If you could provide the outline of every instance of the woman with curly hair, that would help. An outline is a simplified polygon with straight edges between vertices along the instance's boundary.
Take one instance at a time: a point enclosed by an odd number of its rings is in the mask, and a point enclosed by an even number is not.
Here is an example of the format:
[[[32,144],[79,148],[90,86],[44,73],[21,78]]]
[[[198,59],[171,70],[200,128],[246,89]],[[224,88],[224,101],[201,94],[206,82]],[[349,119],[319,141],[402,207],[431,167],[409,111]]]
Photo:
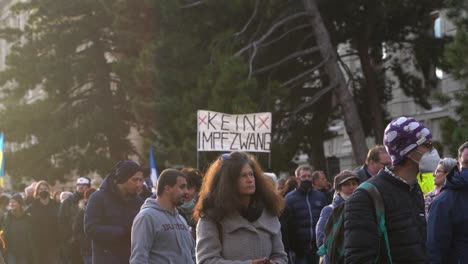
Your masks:
[[[264,175],[259,165],[255,159],[246,153],[242,152],[234,152],[221,155],[217,160],[213,162],[205,175],[202,187],[194,213],[195,219],[199,220],[196,231],[197,235],[196,253],[197,263],[203,264],[218,263],[232,263],[232,261],[247,261],[254,264],[263,263],[287,263],[287,258],[281,238],[280,225],[278,218],[283,207],[282,199],[275,191],[275,186]]]

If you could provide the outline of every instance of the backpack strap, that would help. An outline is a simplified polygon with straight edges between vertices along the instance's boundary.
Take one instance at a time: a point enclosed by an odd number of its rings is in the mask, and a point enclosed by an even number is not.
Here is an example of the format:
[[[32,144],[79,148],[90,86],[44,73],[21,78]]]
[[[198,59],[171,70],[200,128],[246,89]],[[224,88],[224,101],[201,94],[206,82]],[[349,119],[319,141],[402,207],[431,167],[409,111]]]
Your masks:
[[[379,191],[375,185],[367,181],[357,187],[367,191],[371,197],[374,204],[375,212],[377,220],[377,224],[378,230],[379,235],[383,235],[386,247],[387,254],[389,261],[389,263],[393,263],[391,255],[387,229],[386,230],[385,217],[385,208],[382,197]]]

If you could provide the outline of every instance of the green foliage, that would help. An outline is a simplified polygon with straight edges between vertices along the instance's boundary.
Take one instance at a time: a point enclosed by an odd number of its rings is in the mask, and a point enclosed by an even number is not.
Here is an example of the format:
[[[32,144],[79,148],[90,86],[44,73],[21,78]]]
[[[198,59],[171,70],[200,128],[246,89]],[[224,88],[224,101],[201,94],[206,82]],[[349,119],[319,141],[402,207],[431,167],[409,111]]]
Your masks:
[[[82,1],[35,0],[24,3],[19,3],[12,9],[19,13],[28,13],[29,17],[25,28],[21,32],[7,28],[3,29],[0,34],[13,43],[11,53],[7,59],[8,68],[0,74],[0,83],[5,86],[2,90],[5,110],[1,112],[2,128],[7,136],[7,141],[15,146],[15,151],[7,154],[8,164],[7,172],[14,177],[31,177],[37,179],[47,179],[52,183],[73,171],[81,174],[95,171],[103,175],[120,159],[127,158],[129,154],[135,154],[132,144],[127,137],[131,126],[136,127],[138,116],[142,111],[135,99],[144,85],[133,87],[136,78],[142,83],[146,80],[139,75],[144,75],[148,59],[147,50],[151,50],[151,45],[139,45],[145,47],[142,52],[128,51],[128,46],[124,39],[118,39],[122,34],[132,32],[139,36],[138,25],[123,19],[142,14],[140,10],[126,9],[123,15],[124,6],[138,7],[127,1]],[[110,57],[119,58],[119,63],[115,63]],[[151,83],[144,88],[152,87]],[[137,6],[141,7],[145,1]]]
[[[456,26],[456,33],[453,39],[446,48],[444,54],[444,63],[445,69],[455,76],[460,82],[466,82],[468,78],[468,19],[465,14],[468,10],[468,4],[466,1],[452,0],[447,1],[449,6],[448,15]],[[458,147],[468,139],[468,132],[466,128],[468,124],[468,86],[465,85],[462,89],[455,94],[453,98],[458,104],[456,108],[457,119],[448,119],[444,121],[442,128],[442,136],[452,155],[456,156]]]

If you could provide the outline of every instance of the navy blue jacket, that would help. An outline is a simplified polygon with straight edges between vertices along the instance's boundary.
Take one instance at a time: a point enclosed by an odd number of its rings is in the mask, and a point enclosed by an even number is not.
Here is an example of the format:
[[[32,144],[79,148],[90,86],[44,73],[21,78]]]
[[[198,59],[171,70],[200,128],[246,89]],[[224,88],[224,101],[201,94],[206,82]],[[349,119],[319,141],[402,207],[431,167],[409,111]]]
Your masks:
[[[447,176],[445,185],[442,189],[442,192],[434,199],[429,208],[427,243],[428,250],[430,258],[430,263],[468,263],[468,169],[464,169],[460,172],[456,166]]]
[[[137,195],[125,200],[120,194],[114,181],[108,177],[106,177],[98,190],[92,194],[89,200],[85,211],[84,226],[86,235],[92,240],[92,245],[93,263],[100,264],[128,264],[131,252],[130,248],[131,228],[134,219],[144,201]]]
[[[313,189],[306,191],[299,187],[297,189],[289,193],[285,198],[286,205],[285,209],[287,217],[284,222],[286,225],[287,234],[290,248],[299,257],[305,253],[316,252],[315,233],[315,228],[320,216],[322,208],[327,205],[327,199],[324,193]]]

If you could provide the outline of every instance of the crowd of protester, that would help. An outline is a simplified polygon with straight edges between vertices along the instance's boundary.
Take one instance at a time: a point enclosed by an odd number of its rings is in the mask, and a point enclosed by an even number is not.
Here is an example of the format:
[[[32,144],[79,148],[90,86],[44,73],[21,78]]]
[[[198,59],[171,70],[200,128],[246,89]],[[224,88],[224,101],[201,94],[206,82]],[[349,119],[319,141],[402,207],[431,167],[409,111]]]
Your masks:
[[[370,148],[365,164],[353,170],[342,170],[329,181],[323,169],[302,165],[296,169],[293,176],[274,181],[264,174],[259,164],[253,156],[239,151],[223,154],[213,161],[204,174],[193,168],[163,170],[154,189],[145,177],[145,171],[138,163],[128,160],[118,162],[97,189],[91,188],[91,179],[80,176],[73,192],[54,192],[46,181],[35,182],[25,188],[24,193],[4,193],[0,195],[1,263],[14,264],[91,264],[196,263],[205,264],[254,263],[296,264],[343,263],[468,263],[468,164],[468,141],[459,147],[458,158],[440,157],[433,145],[431,133],[424,124],[412,118],[401,117],[389,122],[384,134],[383,144]]]

